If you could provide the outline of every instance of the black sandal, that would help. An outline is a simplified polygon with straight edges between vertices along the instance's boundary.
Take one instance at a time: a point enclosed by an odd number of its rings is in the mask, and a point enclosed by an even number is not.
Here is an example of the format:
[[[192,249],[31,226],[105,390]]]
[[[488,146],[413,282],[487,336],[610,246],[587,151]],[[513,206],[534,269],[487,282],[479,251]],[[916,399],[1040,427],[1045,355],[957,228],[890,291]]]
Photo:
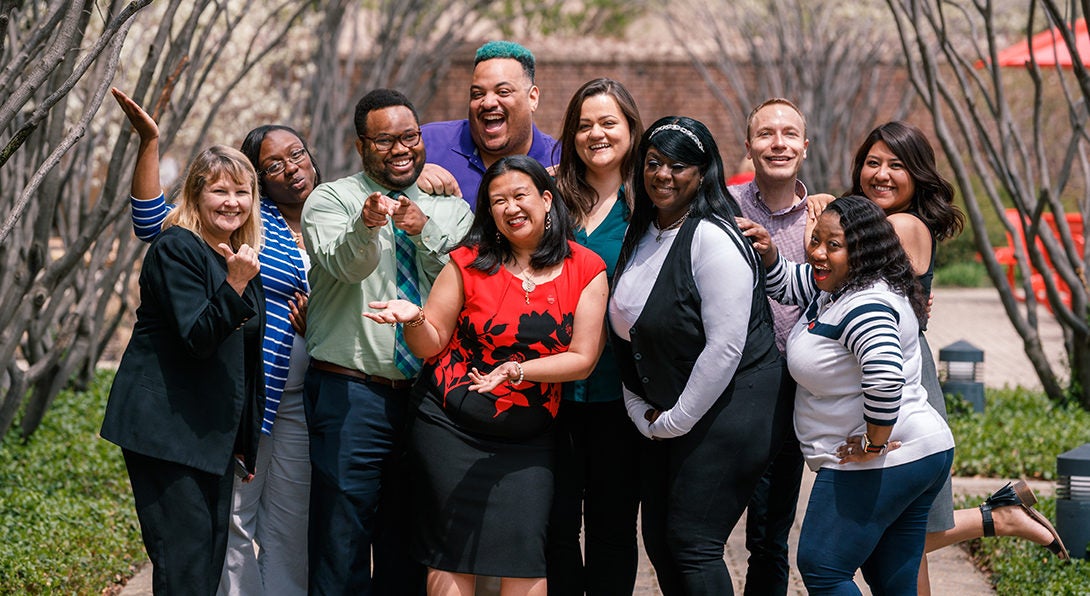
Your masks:
[[[991,511],[996,508],[1015,505],[1021,506],[1032,519],[1043,526],[1051,533],[1053,540],[1050,544],[1044,546],[1063,560],[1069,559],[1069,553],[1056,530],[1049,520],[1032,507],[1037,503],[1037,498],[1025,482],[1020,480],[1014,483],[1009,483],[994,493],[979,506],[982,516],[984,533],[985,537],[996,536],[994,523]]]

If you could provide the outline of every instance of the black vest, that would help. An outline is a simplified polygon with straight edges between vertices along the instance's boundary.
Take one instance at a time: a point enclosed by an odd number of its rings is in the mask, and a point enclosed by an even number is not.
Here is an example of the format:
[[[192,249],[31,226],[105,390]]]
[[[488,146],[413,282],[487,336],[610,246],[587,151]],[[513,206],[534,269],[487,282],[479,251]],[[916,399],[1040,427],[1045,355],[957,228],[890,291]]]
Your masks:
[[[696,360],[706,343],[700,311],[702,301],[692,275],[691,244],[699,219],[686,220],[680,229],[660,270],[640,316],[629,331],[631,343],[622,339],[610,328],[611,337],[624,386],[662,411],[675,405],[688,380]],[[771,314],[765,294],[765,272],[748,243],[727,223],[711,220],[724,229],[753,268],[757,281],[751,295],[751,311],[744,348],[735,378],[749,370],[771,364],[781,357],[775,345]],[[733,390],[733,379],[724,392]],[[721,308],[730,308],[731,304],[723,304]]]

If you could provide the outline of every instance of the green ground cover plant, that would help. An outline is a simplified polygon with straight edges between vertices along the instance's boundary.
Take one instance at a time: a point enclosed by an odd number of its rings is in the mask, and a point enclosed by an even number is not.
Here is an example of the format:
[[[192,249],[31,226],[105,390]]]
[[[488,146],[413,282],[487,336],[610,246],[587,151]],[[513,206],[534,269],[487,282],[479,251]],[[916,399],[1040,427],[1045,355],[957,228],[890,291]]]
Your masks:
[[[962,399],[948,397],[947,402],[951,428],[957,443],[953,474],[960,476],[980,476],[1006,478],[1022,477],[1045,480],[1055,480],[1056,456],[1090,441],[1090,413],[1075,404],[1059,405],[1051,401],[1042,393],[1019,388],[986,391],[985,413],[973,413]]]
[[[1066,406],[1056,405],[1039,392],[1017,388],[986,391],[985,413],[973,413],[966,402],[956,397],[947,396],[950,425],[957,442],[953,474],[963,476],[978,475],[992,477],[1055,480],[1056,456],[1090,441],[1090,413],[1073,404]],[[966,545],[975,561],[990,574],[991,581],[1000,595],[1042,594],[1060,596],[1090,594],[1090,562],[1079,559],[1063,562],[1038,545],[1021,539],[975,539]],[[1036,509],[1055,521],[1055,499],[1038,495],[1041,499]],[[960,500],[959,507],[975,507],[988,495],[980,495]]]
[[[56,399],[39,430],[24,444],[11,432],[0,445],[0,594],[101,594],[133,574],[132,563],[145,559],[130,489],[120,449],[97,437],[113,375],[112,371],[99,373],[88,392],[63,391]]]

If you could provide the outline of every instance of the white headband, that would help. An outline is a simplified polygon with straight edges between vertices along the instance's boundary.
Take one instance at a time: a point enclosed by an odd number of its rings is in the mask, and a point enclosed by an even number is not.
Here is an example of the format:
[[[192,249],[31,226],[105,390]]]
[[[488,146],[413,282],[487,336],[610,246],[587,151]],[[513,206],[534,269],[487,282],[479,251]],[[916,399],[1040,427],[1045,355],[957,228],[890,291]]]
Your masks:
[[[675,123],[669,123],[655,128],[651,133],[648,138],[653,138],[658,133],[664,130],[674,130],[680,132],[690,138],[698,147],[701,152],[705,152],[704,146],[693,132]]]

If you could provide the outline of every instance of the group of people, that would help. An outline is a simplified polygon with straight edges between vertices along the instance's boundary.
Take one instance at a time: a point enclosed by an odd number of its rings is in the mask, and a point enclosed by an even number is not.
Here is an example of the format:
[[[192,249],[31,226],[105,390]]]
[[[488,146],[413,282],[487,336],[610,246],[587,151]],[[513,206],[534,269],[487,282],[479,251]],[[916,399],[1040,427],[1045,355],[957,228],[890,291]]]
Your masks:
[[[412,101],[396,90],[376,89],[357,102],[354,121],[362,172],[325,183],[303,137],[286,126],[262,126],[248,133],[240,151],[216,145],[194,157],[177,200],[168,205],[159,184],[158,126],[142,108],[116,88],[113,93],[140,137],[132,188],[133,226],[151,244],[141,270],[138,319],[111,391],[101,435],[123,448],[156,594],[473,594],[479,576],[499,577],[502,595],[631,594],[637,573],[637,522],[663,594],[733,594],[722,551],[729,534],[748,507],[746,594],[784,594],[788,587],[787,535],[793,522],[804,462],[818,473],[799,544],[798,565],[809,592],[853,593],[856,568],[882,593],[927,592],[925,551],[977,535],[1018,535],[1067,554],[1024,483],[1003,488],[978,509],[953,512],[948,485],[954,445],[923,330],[936,243],[959,232],[963,220],[921,131],[898,121],[877,127],[856,155],[851,196],[810,195],[797,177],[807,149],[805,117],[791,101],[773,98],[754,108],[746,123],[746,154],[755,171],[752,182],[728,187],[718,144],[702,122],[683,116],[663,117],[644,129],[635,100],[621,83],[604,77],[584,83],[569,102],[558,141],[532,123],[539,98],[533,54],[519,44],[489,41],[476,54],[466,120],[422,124]]]

